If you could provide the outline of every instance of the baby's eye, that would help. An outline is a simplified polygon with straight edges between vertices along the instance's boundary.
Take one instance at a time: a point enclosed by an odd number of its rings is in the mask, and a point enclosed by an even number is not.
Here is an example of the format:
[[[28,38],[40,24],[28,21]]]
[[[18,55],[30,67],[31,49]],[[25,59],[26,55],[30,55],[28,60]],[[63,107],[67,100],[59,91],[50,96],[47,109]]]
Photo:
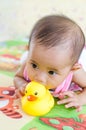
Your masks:
[[[52,75],[56,74],[56,72],[54,71],[48,71],[49,74]]]
[[[33,68],[37,68],[37,65],[33,63],[31,63],[31,64]]]

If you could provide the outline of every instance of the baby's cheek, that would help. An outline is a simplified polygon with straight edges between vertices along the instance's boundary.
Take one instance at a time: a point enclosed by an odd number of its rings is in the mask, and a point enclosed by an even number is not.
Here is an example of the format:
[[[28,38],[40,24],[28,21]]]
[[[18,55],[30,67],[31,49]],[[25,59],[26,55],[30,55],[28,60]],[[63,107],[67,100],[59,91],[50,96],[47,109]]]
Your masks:
[[[30,69],[29,68],[28,74],[28,78],[31,80],[35,79],[34,78],[34,72]]]
[[[37,75],[36,77],[34,73],[30,73],[29,77],[31,81],[37,81]]]

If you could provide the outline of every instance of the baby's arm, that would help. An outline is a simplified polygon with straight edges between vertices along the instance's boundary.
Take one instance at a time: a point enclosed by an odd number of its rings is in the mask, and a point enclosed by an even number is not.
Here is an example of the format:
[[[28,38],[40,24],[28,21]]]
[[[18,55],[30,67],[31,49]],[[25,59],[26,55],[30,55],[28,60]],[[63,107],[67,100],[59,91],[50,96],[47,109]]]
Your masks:
[[[83,91],[81,93],[77,94],[75,92],[71,91],[69,91],[61,93],[61,96],[62,94],[64,98],[66,95],[67,98],[60,99],[62,100],[58,101],[58,104],[65,104],[66,109],[67,108],[71,107],[75,107],[77,110],[78,111],[82,109],[80,108],[84,105],[86,105],[86,73],[81,67],[80,69],[74,70],[73,82],[74,82],[83,88]]]
[[[24,79],[23,75],[24,69],[26,64],[24,63],[19,69],[16,73],[14,79],[14,83],[16,90],[16,96],[19,97],[23,95],[24,95],[25,86],[29,83]]]

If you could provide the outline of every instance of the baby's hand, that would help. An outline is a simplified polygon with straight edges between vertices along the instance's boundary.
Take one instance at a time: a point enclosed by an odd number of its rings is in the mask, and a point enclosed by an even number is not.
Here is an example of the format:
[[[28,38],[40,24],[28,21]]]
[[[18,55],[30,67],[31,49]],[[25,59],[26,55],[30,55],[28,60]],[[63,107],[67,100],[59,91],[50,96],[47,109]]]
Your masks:
[[[65,104],[65,106],[66,108],[75,107],[77,111],[80,111],[82,109],[82,105],[80,101],[81,100],[79,94],[78,96],[75,92],[71,91],[67,91],[67,92],[60,93],[58,97],[62,100],[60,100],[56,103],[59,104]],[[61,97],[63,98],[60,98]]]
[[[23,96],[24,96],[25,88],[21,87],[22,88],[18,88],[15,90],[15,94],[14,97],[15,99],[20,98]]]

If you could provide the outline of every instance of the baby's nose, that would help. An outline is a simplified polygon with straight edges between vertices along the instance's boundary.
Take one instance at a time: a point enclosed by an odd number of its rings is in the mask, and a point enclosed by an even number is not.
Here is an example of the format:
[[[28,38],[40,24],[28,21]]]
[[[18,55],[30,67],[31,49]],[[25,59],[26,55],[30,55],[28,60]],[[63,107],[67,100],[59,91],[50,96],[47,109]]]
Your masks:
[[[37,74],[35,78],[35,81],[40,83],[44,85],[46,85],[47,77],[45,73],[43,72],[41,72]]]

